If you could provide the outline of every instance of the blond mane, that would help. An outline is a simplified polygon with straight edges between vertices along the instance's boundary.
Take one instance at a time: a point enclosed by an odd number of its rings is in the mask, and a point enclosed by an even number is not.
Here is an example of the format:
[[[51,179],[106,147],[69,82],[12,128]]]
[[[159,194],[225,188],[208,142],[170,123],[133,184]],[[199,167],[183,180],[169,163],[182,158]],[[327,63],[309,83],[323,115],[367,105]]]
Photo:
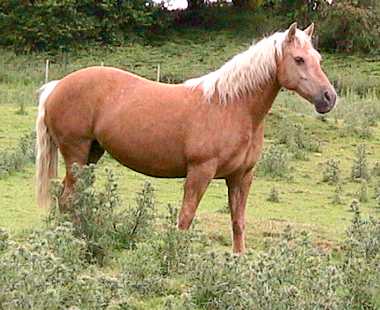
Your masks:
[[[268,37],[266,37],[254,44],[247,50],[235,56],[217,70],[203,76],[185,81],[185,86],[192,88],[201,87],[205,98],[208,102],[217,92],[220,103],[227,103],[238,99],[247,94],[259,90],[276,77],[277,68],[276,57],[282,57],[283,49],[283,43],[287,35],[288,30],[284,32],[278,32]],[[305,45],[307,42],[311,43],[309,38],[302,30],[297,30],[296,35],[297,40],[301,46]]]

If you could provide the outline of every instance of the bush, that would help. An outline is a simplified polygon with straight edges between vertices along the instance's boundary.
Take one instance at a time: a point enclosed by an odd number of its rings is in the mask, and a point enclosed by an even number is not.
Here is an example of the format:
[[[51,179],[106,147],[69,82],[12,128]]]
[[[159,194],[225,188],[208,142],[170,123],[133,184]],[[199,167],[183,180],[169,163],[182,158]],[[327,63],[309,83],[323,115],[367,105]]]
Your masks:
[[[329,159],[326,163],[325,170],[324,168],[323,175],[323,179],[322,177],[323,182],[327,182],[330,184],[338,184],[341,178],[341,171],[339,167],[339,161],[334,159]]]
[[[26,164],[35,160],[35,132],[32,132],[21,137],[21,138],[17,146],[14,150],[6,150],[0,152],[0,178],[7,176],[12,173],[21,170]]]
[[[306,155],[305,152],[317,152],[320,150],[320,146],[319,141],[313,141],[312,137],[307,133],[302,125],[293,123],[288,119],[283,119],[279,126],[277,141],[280,144],[287,146],[288,150],[294,155],[296,159],[306,159]]]
[[[95,2],[88,0],[84,1],[72,0],[56,1],[50,0],[48,1],[2,1],[0,5],[0,45],[13,46],[16,50],[24,52],[39,50],[66,50],[90,42],[97,42],[109,44],[120,44],[132,33],[145,36],[148,30],[156,31],[165,26],[166,21],[162,13],[162,8],[149,1],[136,0],[130,1],[114,1],[104,0]]]
[[[379,4],[373,1],[344,0],[346,1],[334,1],[331,6],[325,6],[320,13],[318,21],[320,25],[320,42],[321,47],[331,50],[336,50],[348,52],[357,51],[374,53],[380,47],[380,15],[379,17],[380,8]]]
[[[330,266],[328,260],[314,249],[306,234],[296,236],[288,230],[283,234],[281,239],[266,252],[260,254],[255,258],[249,254],[243,257],[237,257],[230,254],[219,255],[214,253],[202,255],[191,265],[189,274],[192,285],[188,292],[190,301],[197,307],[213,309],[308,309],[313,308],[317,305],[322,308],[337,308],[338,303],[336,290],[339,283],[339,277],[336,267]]]
[[[332,203],[336,205],[340,205],[343,204],[343,197],[342,199],[343,191],[343,187],[341,183],[337,183],[334,193],[333,197],[332,198]]]
[[[351,176],[352,180],[359,180],[363,179],[367,181],[370,179],[370,175],[368,167],[367,156],[366,146],[365,144],[361,144],[357,146],[356,156],[351,171]]]
[[[328,4],[326,0],[311,0],[307,1],[301,0],[267,0],[266,4],[283,16],[287,16],[290,23],[296,20],[300,22],[302,26],[308,26],[312,21],[316,22],[318,38],[317,42],[319,46],[327,50],[334,50],[344,52],[369,52],[376,53],[380,45],[380,6],[377,0],[348,0],[332,1],[332,4]]]
[[[268,201],[277,203],[280,202],[279,192],[276,188],[276,187],[273,186],[271,190],[267,199]]]
[[[24,243],[14,242],[5,253],[1,254],[0,269],[0,308],[5,309],[55,309],[76,307],[89,309],[104,308],[120,298],[123,294],[117,279],[108,277],[99,272],[87,267],[85,257],[87,249],[84,241],[74,236],[74,229],[72,223],[63,223],[61,225],[49,230],[33,233]]]
[[[342,284],[345,289],[343,297],[345,309],[376,309],[378,305],[376,298],[380,292],[380,221],[372,218],[368,219],[363,219],[357,211],[353,219],[352,223],[347,232],[347,237],[344,243],[343,260],[341,268],[342,274]]]
[[[368,186],[367,181],[363,179],[362,181],[361,179],[361,184],[359,190],[357,194],[357,196],[360,202],[367,202],[368,200]]]
[[[122,210],[116,182],[113,174],[110,170],[106,170],[106,180],[103,190],[96,190],[95,185],[95,166],[91,165],[80,168],[75,164],[72,171],[77,179],[74,191],[71,198],[72,205],[67,214],[60,214],[58,205],[53,206],[50,213],[49,222],[56,226],[63,221],[70,219],[75,223],[74,232],[77,237],[85,240],[88,248],[89,259],[95,259],[98,263],[103,264],[104,259],[113,249],[128,248],[134,247],[138,242],[148,239],[153,228],[153,221],[155,208],[153,194],[153,188],[149,183],[145,183],[143,190],[138,195],[136,201],[136,206]],[[58,201],[58,196],[61,191],[56,189],[53,196]]]
[[[289,171],[289,155],[285,148],[281,146],[272,145],[265,151],[262,158],[259,162],[257,170],[259,174],[266,175],[273,177],[288,177]]]
[[[380,177],[380,161],[376,161],[372,169],[372,175],[378,177]]]

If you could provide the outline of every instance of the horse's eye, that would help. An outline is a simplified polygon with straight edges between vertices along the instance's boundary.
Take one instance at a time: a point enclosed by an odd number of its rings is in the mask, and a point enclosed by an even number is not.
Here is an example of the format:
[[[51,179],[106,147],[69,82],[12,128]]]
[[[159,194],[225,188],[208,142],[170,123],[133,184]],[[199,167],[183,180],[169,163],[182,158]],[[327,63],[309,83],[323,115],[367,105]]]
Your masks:
[[[299,65],[304,63],[305,62],[303,58],[301,57],[295,57],[294,59],[297,64]]]

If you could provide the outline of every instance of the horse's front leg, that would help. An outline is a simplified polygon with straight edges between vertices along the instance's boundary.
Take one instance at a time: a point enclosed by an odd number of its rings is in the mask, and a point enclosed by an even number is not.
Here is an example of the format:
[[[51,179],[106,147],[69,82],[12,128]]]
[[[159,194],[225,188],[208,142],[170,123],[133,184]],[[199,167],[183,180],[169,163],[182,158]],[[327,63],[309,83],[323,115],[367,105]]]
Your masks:
[[[178,220],[178,228],[182,230],[187,230],[190,226],[195,215],[198,206],[200,201],[210,182],[215,175],[216,171],[216,162],[212,161],[201,164],[189,166],[186,179],[184,186],[184,193],[182,205]]]
[[[236,175],[226,178],[226,181],[228,189],[228,194],[229,206],[231,214],[232,229],[233,237],[233,252],[236,253],[243,254],[245,251],[245,208],[247,199],[249,192],[250,186],[252,182],[253,174],[252,170],[244,173],[240,173]]]

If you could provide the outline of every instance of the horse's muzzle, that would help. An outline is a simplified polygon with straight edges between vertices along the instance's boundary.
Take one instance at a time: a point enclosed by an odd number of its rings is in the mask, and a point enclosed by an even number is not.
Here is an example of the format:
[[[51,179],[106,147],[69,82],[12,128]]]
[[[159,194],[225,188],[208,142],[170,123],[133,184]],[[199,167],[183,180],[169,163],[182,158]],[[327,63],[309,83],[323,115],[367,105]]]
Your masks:
[[[318,113],[323,114],[327,113],[332,110],[332,109],[335,105],[337,96],[335,91],[327,89],[327,90],[322,91],[320,95],[317,96],[314,100],[314,104],[315,108]]]

